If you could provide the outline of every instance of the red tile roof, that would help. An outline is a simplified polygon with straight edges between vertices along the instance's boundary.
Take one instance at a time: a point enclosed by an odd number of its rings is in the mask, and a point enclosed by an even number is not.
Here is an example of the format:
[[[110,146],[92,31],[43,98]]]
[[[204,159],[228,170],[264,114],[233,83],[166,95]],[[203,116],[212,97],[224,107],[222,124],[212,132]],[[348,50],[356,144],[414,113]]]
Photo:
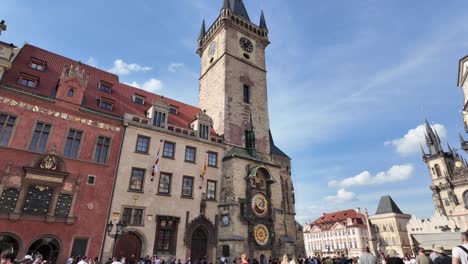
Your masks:
[[[200,108],[193,106],[168,98],[163,97],[129,85],[119,82],[118,76],[100,69],[85,64],[81,64],[80,68],[85,70],[85,74],[89,74],[89,82],[84,97],[84,103],[83,107],[99,112],[116,116],[123,118],[125,113],[141,116],[145,116],[145,112],[151,107],[153,100],[163,98],[164,101],[177,108],[178,115],[170,114],[168,118],[168,124],[184,128],[189,128],[189,124],[195,120],[197,114],[201,112]],[[78,62],[65,57],[28,44],[26,44],[21,50],[14,61],[11,69],[7,71],[1,83],[17,89],[40,95],[47,97],[53,97],[58,83],[64,67],[70,67],[71,64],[76,65]],[[29,88],[19,84],[19,79],[22,74],[31,75],[40,79],[36,88]],[[99,108],[98,101],[101,96],[115,101],[112,111]],[[44,71],[38,71],[29,67],[31,59],[39,60],[46,63],[46,67]],[[98,89],[98,84],[102,81],[112,84],[111,93],[104,92]],[[144,105],[134,103],[132,97],[135,94],[146,96]]]
[[[334,223],[339,222],[345,224],[347,223],[347,219],[352,219],[353,223],[353,225],[360,225],[365,224],[366,220],[364,214],[359,213],[352,209],[348,209],[350,210],[336,211],[338,212],[329,213],[325,213],[320,217],[311,223],[310,224],[311,226],[316,225],[330,225],[330,229]]]

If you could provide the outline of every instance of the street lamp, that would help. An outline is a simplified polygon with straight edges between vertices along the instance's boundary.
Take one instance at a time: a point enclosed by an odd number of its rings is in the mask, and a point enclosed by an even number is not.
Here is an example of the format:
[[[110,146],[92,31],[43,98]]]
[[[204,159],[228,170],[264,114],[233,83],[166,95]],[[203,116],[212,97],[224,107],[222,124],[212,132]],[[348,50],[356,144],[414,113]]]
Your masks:
[[[125,229],[127,226],[125,222],[122,222],[120,219],[119,222],[115,225],[116,227],[116,229],[114,234],[111,234],[113,229],[114,225],[111,220],[107,225],[107,233],[110,237],[114,238],[114,243],[112,253],[112,257],[114,257],[116,244],[118,237],[122,235],[125,230]]]

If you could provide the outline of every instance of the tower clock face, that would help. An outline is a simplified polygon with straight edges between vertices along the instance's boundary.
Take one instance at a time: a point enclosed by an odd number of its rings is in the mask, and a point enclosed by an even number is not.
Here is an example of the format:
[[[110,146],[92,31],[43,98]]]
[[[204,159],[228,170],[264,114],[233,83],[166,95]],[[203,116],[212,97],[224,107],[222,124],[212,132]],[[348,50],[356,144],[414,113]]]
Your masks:
[[[261,217],[263,217],[267,215],[268,211],[268,203],[267,199],[265,195],[261,193],[258,193],[253,196],[251,203],[252,210],[256,216]]]
[[[214,43],[213,41],[209,47],[208,51],[208,55],[210,58],[214,56],[216,52],[217,46],[217,44],[215,40]]]
[[[252,42],[249,39],[245,37],[241,37],[239,41],[240,46],[245,52],[250,53],[254,50]]]

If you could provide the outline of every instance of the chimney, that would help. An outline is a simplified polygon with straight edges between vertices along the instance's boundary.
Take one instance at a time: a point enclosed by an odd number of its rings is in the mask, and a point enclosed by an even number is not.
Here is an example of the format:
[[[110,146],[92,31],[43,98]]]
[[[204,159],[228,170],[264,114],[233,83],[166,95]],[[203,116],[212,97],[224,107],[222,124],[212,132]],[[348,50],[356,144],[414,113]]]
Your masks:
[[[355,210],[357,213],[361,213],[361,208],[360,207],[356,207]]]

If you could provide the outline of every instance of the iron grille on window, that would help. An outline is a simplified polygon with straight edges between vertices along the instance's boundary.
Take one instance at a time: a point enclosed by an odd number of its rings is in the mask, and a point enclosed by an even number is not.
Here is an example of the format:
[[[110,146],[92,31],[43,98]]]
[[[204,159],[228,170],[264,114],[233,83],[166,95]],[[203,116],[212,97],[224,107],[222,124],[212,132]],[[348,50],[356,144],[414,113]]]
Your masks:
[[[27,214],[42,215],[47,214],[49,207],[51,198],[53,193],[53,189],[49,187],[39,186],[30,186],[26,195],[26,199],[24,203],[23,212]]]
[[[13,212],[16,206],[16,204],[19,194],[19,190],[12,188],[5,188],[0,199],[0,212],[7,213]]]
[[[82,133],[84,132],[74,129],[70,129],[67,137],[66,142],[64,153],[65,158],[66,157],[73,158],[78,158],[78,153],[82,138]]]
[[[44,152],[46,147],[47,140],[50,132],[51,126],[50,124],[46,124],[41,122],[37,122],[29,148],[29,150],[39,152]]]
[[[5,146],[3,145],[7,145],[10,139],[16,119],[16,117],[9,115],[0,113],[0,145]]]
[[[99,136],[98,139],[97,143],[94,157],[94,161],[100,163],[105,163],[107,160],[108,152],[110,144],[110,138]]]
[[[70,210],[73,197],[72,195],[64,194],[60,194],[57,201],[55,213],[56,216],[60,216],[64,217],[68,216]]]

